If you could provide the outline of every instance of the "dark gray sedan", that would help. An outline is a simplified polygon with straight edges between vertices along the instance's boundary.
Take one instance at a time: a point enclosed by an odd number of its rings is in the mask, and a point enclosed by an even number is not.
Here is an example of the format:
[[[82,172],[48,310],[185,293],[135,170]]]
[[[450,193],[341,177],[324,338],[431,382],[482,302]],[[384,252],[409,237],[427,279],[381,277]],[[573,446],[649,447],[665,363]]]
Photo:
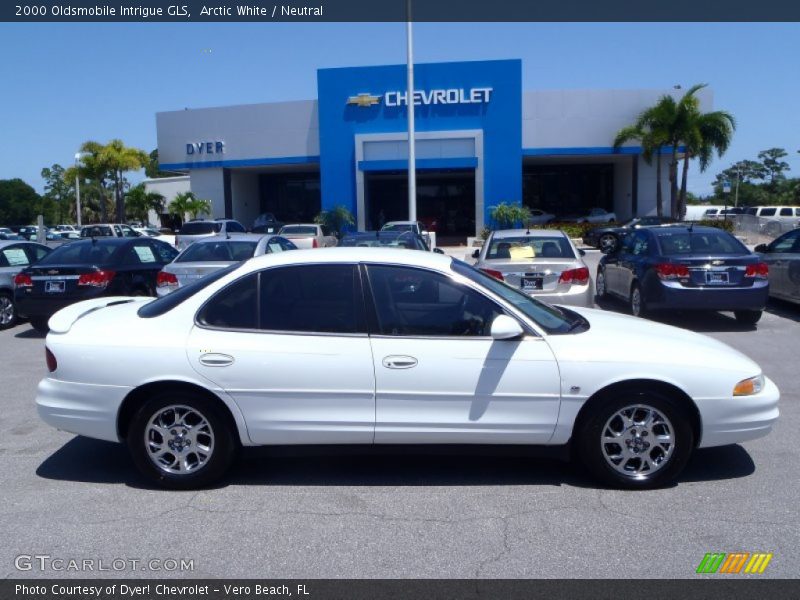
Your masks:
[[[756,247],[755,251],[760,254],[762,260],[769,266],[770,277],[769,296],[800,304],[800,229],[796,229],[783,234],[768,245],[762,244]]]
[[[51,249],[38,243],[18,240],[0,241],[0,330],[9,328],[15,325],[17,321],[17,313],[14,298],[14,277],[23,269],[36,262],[51,252]]]

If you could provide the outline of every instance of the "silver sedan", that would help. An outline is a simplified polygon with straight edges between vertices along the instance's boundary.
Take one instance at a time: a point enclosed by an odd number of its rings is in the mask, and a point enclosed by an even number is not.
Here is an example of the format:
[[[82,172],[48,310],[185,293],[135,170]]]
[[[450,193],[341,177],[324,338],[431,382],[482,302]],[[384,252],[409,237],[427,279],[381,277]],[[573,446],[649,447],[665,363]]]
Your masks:
[[[755,250],[769,267],[769,296],[800,304],[800,229],[796,229],[786,233],[773,241],[768,245],[764,244],[757,246]]]
[[[589,307],[593,306],[592,288],[589,270],[581,258],[583,254],[562,231],[552,230],[521,229],[495,231],[489,236],[481,250],[476,250],[473,256],[476,260],[475,266],[487,273],[536,298],[550,303]]]
[[[217,236],[201,239],[193,243],[185,249],[170,263],[165,266],[157,276],[157,294],[160,298],[181,287],[192,283],[213,272],[256,256],[278,252],[298,249],[291,241],[279,236],[269,235],[240,234],[233,237]]]

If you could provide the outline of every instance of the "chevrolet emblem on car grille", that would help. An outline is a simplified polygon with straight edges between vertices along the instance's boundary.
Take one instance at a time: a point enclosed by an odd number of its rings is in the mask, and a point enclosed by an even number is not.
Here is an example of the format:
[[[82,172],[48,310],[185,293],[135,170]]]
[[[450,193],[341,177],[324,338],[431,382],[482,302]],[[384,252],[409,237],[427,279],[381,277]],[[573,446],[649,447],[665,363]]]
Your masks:
[[[379,104],[380,100],[380,96],[372,95],[368,93],[360,93],[359,95],[353,96],[348,97],[347,102],[348,105],[354,105],[364,107],[368,107]]]

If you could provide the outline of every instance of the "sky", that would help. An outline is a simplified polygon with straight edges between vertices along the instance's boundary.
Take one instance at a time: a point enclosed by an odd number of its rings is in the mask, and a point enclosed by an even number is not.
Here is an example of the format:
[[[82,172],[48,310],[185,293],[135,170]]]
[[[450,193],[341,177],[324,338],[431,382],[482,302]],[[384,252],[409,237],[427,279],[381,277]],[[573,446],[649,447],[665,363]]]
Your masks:
[[[156,147],[155,112],[179,109],[316,98],[316,68],[405,63],[405,23],[351,24],[223,23],[38,24],[0,23],[0,179],[19,177],[42,192],[41,168],[57,163],[68,167],[82,142],[90,139],[103,142],[116,138],[148,152]],[[800,24],[657,24],[419,23],[414,25],[414,62],[522,58],[523,89],[668,88],[708,82],[714,93],[714,108],[730,111],[739,123],[731,147],[723,158],[714,160],[706,173],[690,170],[689,191],[708,195],[716,173],[741,159],[755,159],[759,150],[781,146],[789,152],[790,175],[800,176]]]

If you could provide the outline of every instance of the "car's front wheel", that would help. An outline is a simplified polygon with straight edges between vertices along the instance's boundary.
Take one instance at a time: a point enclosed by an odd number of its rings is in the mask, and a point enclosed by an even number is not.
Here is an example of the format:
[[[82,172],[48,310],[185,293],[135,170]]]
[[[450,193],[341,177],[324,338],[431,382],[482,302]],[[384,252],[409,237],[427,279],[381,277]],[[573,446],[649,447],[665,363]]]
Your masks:
[[[0,330],[11,328],[16,324],[17,320],[16,310],[13,298],[11,294],[6,292],[0,292]]]
[[[740,311],[735,311],[734,315],[737,321],[738,322],[744,325],[755,325],[760,319],[762,315],[763,311],[757,310],[742,310]]]
[[[583,422],[577,440],[581,460],[595,478],[611,486],[635,489],[651,488],[665,485],[674,480],[686,465],[694,445],[694,435],[686,413],[672,398],[659,393],[644,391],[627,391],[606,399],[589,408],[592,412]]]
[[[642,290],[638,283],[634,283],[630,292],[629,303],[631,314],[636,317],[645,317],[647,310],[647,308]]]
[[[165,392],[154,397],[143,405],[133,417],[127,434],[127,445],[136,466],[147,477],[162,486],[173,489],[192,489],[205,487],[219,480],[227,471],[234,459],[236,447],[234,434],[218,405],[201,395],[184,392]]]
[[[598,241],[598,247],[601,251],[605,252],[609,252],[613,251],[616,247],[618,242],[617,237],[613,234],[608,233],[601,235]]]
[[[598,268],[595,281],[595,289],[597,298],[601,300],[607,296],[607,288],[605,278],[605,274],[604,269]]]

